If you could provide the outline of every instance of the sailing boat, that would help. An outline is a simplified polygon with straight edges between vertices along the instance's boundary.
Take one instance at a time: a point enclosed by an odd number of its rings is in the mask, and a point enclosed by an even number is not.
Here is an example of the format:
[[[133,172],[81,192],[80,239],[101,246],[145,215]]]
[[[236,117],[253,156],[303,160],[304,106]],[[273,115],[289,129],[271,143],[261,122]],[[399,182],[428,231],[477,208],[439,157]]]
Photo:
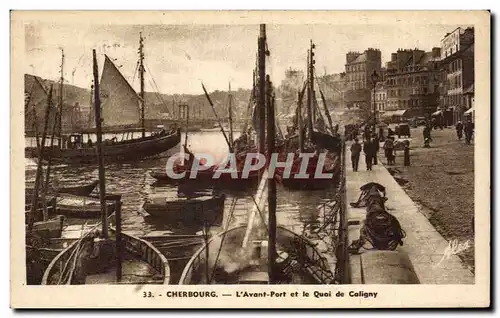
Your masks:
[[[96,53],[93,49],[93,69],[95,85],[95,115],[97,138],[97,161],[99,165],[99,192],[101,207],[101,222],[85,233],[68,247],[62,251],[51,261],[42,278],[42,285],[109,284],[113,283],[128,284],[168,284],[170,280],[170,271],[166,257],[150,243],[141,239],[121,232],[121,202],[117,198],[116,221],[116,229],[108,226],[108,218],[106,204],[105,175],[100,110],[101,111]]]
[[[229,136],[226,132],[217,114],[213,103],[205,87],[202,82],[203,90],[215,117],[217,122],[218,129],[223,135],[230,153],[234,153],[236,161],[237,171],[236,170],[237,177],[233,178],[233,174],[225,170],[230,166],[229,162],[224,162],[219,165],[215,164],[205,169],[199,169],[196,173],[196,178],[192,179],[190,177],[193,167],[199,167],[202,163],[196,162],[197,158],[187,147],[187,143],[183,145],[185,154],[190,158],[184,162],[179,162],[172,167],[173,171],[178,174],[185,173],[184,178],[173,180],[166,171],[154,171],[149,173],[157,180],[163,182],[176,182],[174,183],[195,181],[198,187],[202,181],[204,186],[212,186],[218,189],[226,189],[241,190],[258,185],[258,177],[261,172],[256,170],[250,171],[248,177],[243,178],[243,166],[246,154],[256,152],[256,147],[248,140],[248,136],[245,132],[237,139],[233,141],[232,120],[232,104],[231,89],[229,85],[228,114],[229,112]],[[213,178],[217,170],[223,171],[218,178]]]
[[[306,190],[314,190],[325,189],[333,184],[332,178],[318,178],[315,176],[317,168],[320,163],[320,154],[325,154],[325,159],[323,163],[323,173],[330,173],[334,179],[340,173],[340,158],[342,146],[342,141],[336,132],[329,113],[323,93],[320,89],[325,115],[327,117],[329,126],[328,128],[322,115],[315,97],[315,91],[314,80],[315,76],[314,69],[314,51],[315,45],[311,42],[311,46],[308,52],[308,66],[307,79],[303,88],[298,95],[298,101],[296,114],[292,129],[297,133],[288,137],[286,141],[287,152],[296,154],[289,179],[283,176],[284,168],[277,169],[277,177],[285,187],[293,189]],[[309,159],[306,172],[310,176],[307,178],[295,178],[299,173],[301,169],[302,159],[299,154],[304,152],[314,153],[313,157]],[[305,94],[307,98],[306,116],[304,116],[302,105]],[[306,119],[306,124],[304,128],[304,119]]]
[[[139,125],[142,132],[141,138],[119,140],[115,137],[103,143],[104,162],[127,161],[139,160],[158,155],[170,149],[179,144],[181,136],[179,130],[168,132],[162,129],[146,137],[144,119],[144,110],[145,100],[144,95],[144,66],[143,39],[141,34],[139,50],[139,73],[141,81],[141,90],[139,96],[135,91],[110,58],[106,54],[101,79],[102,118],[104,128],[115,131],[122,130]],[[52,154],[52,161],[70,164],[89,163],[97,163],[95,154],[96,148],[90,140],[90,135],[94,133],[96,129],[90,129],[83,132],[64,137],[60,148],[54,150]],[[84,143],[84,134],[87,134],[88,143]]]
[[[276,225],[276,185],[273,177],[269,178],[267,168],[262,174],[256,196],[255,205],[252,210],[247,225],[238,226],[224,231],[206,242],[192,257],[184,269],[179,282],[180,285],[197,284],[312,284],[329,283],[334,282],[334,276],[329,269],[327,262],[310,242],[305,238],[285,228]],[[264,110],[267,103],[267,148],[269,154],[275,150],[275,134],[274,101],[272,95],[272,86],[268,78],[266,79],[264,67],[259,67],[260,94],[264,93],[265,82],[267,82],[267,102],[265,98],[259,98],[259,109]],[[265,60],[266,43],[265,26],[261,24],[259,42],[259,65],[263,64]],[[258,215],[263,219],[261,212],[265,210],[267,200],[268,224],[260,224],[260,227],[254,228],[255,221],[260,219]],[[259,140],[259,145],[264,144],[265,136],[260,129]],[[260,148],[261,153],[265,149]],[[230,217],[227,224],[230,225]],[[259,117],[264,115],[260,112]]]

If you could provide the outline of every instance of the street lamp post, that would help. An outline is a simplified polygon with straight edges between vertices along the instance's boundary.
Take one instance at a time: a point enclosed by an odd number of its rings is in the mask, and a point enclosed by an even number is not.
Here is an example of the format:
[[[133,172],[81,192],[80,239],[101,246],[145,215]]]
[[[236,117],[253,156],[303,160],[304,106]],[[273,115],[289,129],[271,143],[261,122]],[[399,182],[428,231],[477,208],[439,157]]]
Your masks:
[[[376,85],[379,80],[379,76],[376,71],[375,69],[371,76],[371,78],[373,85],[373,109],[374,121],[374,125],[375,127],[377,123],[376,112],[376,103],[375,99],[376,89]]]

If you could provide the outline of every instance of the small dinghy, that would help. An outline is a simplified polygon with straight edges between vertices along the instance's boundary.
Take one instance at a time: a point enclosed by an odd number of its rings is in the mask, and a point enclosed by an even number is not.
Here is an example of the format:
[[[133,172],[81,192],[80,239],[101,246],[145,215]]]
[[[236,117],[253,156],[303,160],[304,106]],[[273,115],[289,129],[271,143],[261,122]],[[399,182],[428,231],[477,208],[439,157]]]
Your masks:
[[[214,195],[206,195],[195,197],[173,197],[171,198],[163,196],[149,197],[143,205],[143,208],[149,215],[169,221],[179,222],[194,223],[202,222],[216,225],[221,223],[224,209],[225,195],[223,194],[218,194]]]
[[[60,187],[54,187],[53,185],[49,185],[48,193],[61,193],[82,196],[87,196],[91,194],[98,184],[98,180],[95,180],[90,183],[76,185],[72,184],[68,184]],[[26,185],[25,192],[26,199],[31,201],[33,196],[33,192],[34,184],[30,183]]]
[[[91,197],[79,196],[72,195],[66,194],[60,194],[56,199],[56,213],[59,214],[74,218],[99,218],[101,212],[100,207],[100,203],[99,199]],[[109,215],[113,213],[115,208],[114,202],[108,201],[107,204],[107,214]]]

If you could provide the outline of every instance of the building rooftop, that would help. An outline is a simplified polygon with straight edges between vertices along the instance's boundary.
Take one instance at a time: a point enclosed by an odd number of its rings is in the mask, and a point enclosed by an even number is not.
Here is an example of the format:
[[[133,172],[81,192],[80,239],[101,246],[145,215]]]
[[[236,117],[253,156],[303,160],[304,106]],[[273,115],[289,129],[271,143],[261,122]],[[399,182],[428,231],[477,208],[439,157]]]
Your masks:
[[[366,54],[362,53],[364,54],[359,55],[352,63],[359,63],[366,62]]]

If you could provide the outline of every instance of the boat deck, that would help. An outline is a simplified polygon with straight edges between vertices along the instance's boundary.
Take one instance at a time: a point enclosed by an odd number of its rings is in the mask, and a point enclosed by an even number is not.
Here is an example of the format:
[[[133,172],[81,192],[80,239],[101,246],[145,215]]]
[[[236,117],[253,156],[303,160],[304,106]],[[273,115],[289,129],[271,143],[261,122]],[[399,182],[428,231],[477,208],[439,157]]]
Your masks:
[[[114,283],[123,284],[163,284],[163,276],[155,270],[155,269],[145,262],[138,259],[127,253],[122,264],[122,278],[120,282],[117,282],[116,277],[116,266],[103,273],[88,275],[87,276],[84,284],[110,284]]]

